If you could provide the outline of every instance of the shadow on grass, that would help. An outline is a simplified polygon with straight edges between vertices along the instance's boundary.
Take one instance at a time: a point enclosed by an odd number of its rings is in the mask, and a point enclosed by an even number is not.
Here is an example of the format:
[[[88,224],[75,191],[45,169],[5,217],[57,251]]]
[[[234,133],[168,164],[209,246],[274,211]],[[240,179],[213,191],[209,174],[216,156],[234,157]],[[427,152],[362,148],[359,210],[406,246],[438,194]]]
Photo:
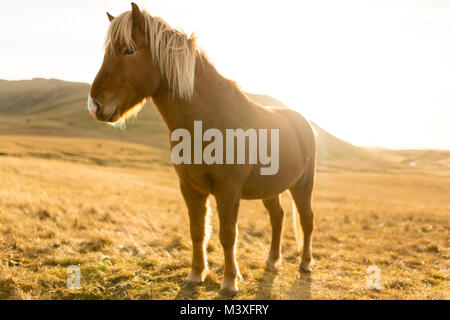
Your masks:
[[[312,300],[311,287],[313,281],[310,274],[304,273],[299,273],[299,278],[298,276],[292,285],[290,291],[289,298],[293,300]]]
[[[174,300],[195,300],[199,299],[200,293],[200,289],[204,287],[204,290],[208,292],[217,291],[220,289],[220,285],[215,280],[208,276],[204,283],[198,284],[187,282],[181,287]]]
[[[274,281],[278,273],[277,269],[266,266],[263,275],[258,279],[257,279],[259,283],[257,291],[255,297],[255,299],[262,300],[268,300],[272,299],[272,290]]]

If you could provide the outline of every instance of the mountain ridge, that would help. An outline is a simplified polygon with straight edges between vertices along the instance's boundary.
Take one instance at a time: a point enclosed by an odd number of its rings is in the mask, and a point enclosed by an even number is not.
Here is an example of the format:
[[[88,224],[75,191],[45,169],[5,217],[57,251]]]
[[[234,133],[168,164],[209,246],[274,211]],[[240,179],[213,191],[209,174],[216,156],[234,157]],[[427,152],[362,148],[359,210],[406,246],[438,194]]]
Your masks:
[[[94,121],[86,110],[86,102],[90,85],[82,82],[72,82],[55,79],[35,78],[31,80],[18,80],[14,81],[0,80],[0,134],[6,135],[11,134],[88,137],[123,140],[140,143],[167,150],[167,130],[161,118],[151,102],[146,105],[140,113],[136,121],[130,121],[125,132],[116,130]],[[367,148],[357,147],[334,136],[313,122],[311,122],[315,130],[318,143],[318,158],[319,166],[325,166],[329,168],[350,168],[354,170],[385,170],[392,165],[388,159],[394,159],[393,155],[383,151]],[[267,95],[246,93],[247,96],[261,105],[288,107],[280,101]]]

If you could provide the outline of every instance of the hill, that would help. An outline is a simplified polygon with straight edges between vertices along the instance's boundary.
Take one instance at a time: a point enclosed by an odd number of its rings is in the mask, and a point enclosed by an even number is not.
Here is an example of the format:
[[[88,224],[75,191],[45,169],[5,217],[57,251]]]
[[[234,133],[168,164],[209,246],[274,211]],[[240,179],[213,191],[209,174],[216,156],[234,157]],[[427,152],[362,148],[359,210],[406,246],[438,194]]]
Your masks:
[[[35,79],[31,80],[11,81],[0,80],[0,134],[12,134],[58,136],[92,137],[96,138],[113,139],[142,143],[152,146],[161,147],[167,146],[167,136],[166,129],[157,112],[149,106],[145,107],[139,116],[139,121],[129,121],[126,132],[117,130],[93,120],[87,111],[86,104],[90,86],[84,83],[75,83],[52,79]]]
[[[86,109],[86,100],[89,90],[89,84],[68,82],[54,79],[32,79],[34,80],[12,81],[0,80],[0,134],[12,135],[16,134],[27,135],[67,136],[101,138],[135,142],[167,150],[167,132],[163,122],[153,106],[149,102],[139,115],[138,120],[129,122],[126,131],[119,131],[93,121]],[[360,148],[352,145],[335,137],[314,123],[313,124],[317,134],[319,167],[323,170],[332,170],[340,168],[355,170],[386,171],[406,166],[415,169],[421,166],[436,165],[432,160],[436,160],[440,163],[439,168],[450,169],[450,152],[434,152],[440,155],[430,158],[428,153],[420,151],[413,153],[376,149]],[[247,93],[248,96],[262,105],[285,106],[282,102],[265,95]],[[428,161],[415,160],[424,158]]]

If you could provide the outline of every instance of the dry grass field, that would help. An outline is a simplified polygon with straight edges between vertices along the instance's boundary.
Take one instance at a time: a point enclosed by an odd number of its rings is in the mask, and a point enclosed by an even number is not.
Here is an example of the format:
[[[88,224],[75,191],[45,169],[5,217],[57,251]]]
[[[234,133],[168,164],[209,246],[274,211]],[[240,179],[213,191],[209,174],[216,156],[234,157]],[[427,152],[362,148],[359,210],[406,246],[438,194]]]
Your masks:
[[[130,142],[83,138],[55,137],[0,136],[0,299],[208,299],[223,298],[219,293],[223,258],[217,232],[218,224],[216,211],[212,217],[213,233],[208,249],[211,274],[203,286],[183,288],[190,267],[191,248],[187,213],[167,151]],[[313,245],[314,267],[312,274],[307,277],[298,274],[299,257],[294,238],[289,194],[283,195],[283,206],[287,212],[283,240],[283,263],[276,273],[264,268],[271,233],[268,215],[260,202],[244,201],[239,216],[238,260],[244,277],[237,299],[450,299],[450,232],[450,178],[447,153],[435,153],[431,160],[428,153],[415,154],[374,150],[383,160],[395,162],[391,167],[378,166],[374,170],[360,166],[363,160],[343,168],[341,159],[336,165],[328,164],[319,167],[314,203],[316,222]],[[81,268],[81,290],[66,289],[67,266],[76,265]],[[367,289],[367,268],[373,265],[381,268],[381,290]],[[425,158],[423,166],[414,166],[411,159]]]

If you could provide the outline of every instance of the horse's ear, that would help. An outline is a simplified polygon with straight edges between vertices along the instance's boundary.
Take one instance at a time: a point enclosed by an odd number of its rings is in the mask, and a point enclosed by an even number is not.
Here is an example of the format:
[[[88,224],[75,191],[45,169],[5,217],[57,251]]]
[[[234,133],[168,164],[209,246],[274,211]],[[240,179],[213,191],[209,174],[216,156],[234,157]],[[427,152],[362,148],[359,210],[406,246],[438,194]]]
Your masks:
[[[143,20],[143,16],[138,6],[133,2],[131,4],[132,10],[132,14],[133,26],[138,28],[142,28],[143,26],[144,21]]]
[[[107,12],[106,13],[108,18],[110,22],[111,22],[116,18]]]

